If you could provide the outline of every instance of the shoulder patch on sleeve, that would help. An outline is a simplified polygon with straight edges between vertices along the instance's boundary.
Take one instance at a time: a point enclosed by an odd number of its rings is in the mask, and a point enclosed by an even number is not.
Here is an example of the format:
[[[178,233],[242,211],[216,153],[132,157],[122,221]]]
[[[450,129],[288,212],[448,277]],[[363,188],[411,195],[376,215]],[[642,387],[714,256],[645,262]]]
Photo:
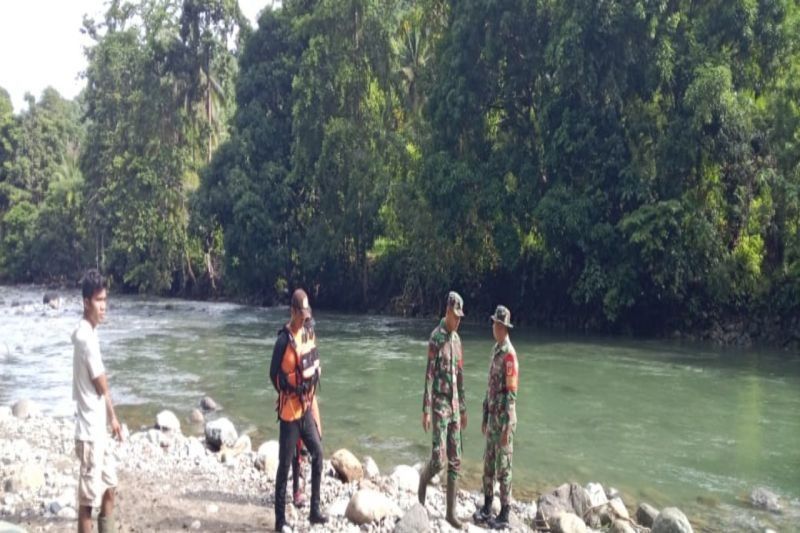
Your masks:
[[[516,355],[512,352],[509,352],[504,358],[505,373],[506,379],[506,388],[510,391],[516,391],[518,384],[518,363]]]

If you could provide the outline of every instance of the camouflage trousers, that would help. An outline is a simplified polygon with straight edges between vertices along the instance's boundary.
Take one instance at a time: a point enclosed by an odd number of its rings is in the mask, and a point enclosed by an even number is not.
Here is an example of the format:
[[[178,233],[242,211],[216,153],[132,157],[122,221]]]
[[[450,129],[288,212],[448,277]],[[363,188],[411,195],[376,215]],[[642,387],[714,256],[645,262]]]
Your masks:
[[[496,416],[490,416],[487,424],[486,443],[484,457],[483,490],[485,497],[493,496],[495,478],[500,484],[500,499],[501,505],[507,505],[510,501],[512,486],[512,467],[514,427],[509,430],[508,445],[501,446],[502,432],[502,425]]]
[[[443,469],[446,453],[448,478],[453,480],[457,479],[460,469],[462,449],[461,440],[460,413],[452,408],[448,401],[438,401],[434,399],[432,407],[432,453],[429,465],[431,473],[438,473]]]

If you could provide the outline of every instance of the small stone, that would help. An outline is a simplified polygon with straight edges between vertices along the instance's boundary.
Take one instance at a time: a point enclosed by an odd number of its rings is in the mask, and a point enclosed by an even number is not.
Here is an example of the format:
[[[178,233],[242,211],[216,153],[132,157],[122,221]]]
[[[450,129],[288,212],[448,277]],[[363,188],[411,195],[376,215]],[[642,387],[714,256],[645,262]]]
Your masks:
[[[370,456],[366,456],[362,464],[364,477],[371,480],[376,478],[380,476],[380,472],[378,467],[374,459]]]
[[[198,520],[196,520],[191,523],[190,528],[193,530],[199,530],[201,527],[201,522]]]
[[[60,518],[67,520],[77,520],[77,512],[74,508],[70,507],[65,507],[60,509],[57,515]]]
[[[751,504],[755,507],[765,509],[774,513],[779,513],[782,508],[779,497],[773,492],[763,487],[758,487],[751,492],[750,497]]]
[[[223,445],[230,446],[234,445],[238,437],[235,427],[226,417],[205,423],[205,436],[207,445],[214,451],[219,451]]]
[[[195,424],[204,424],[205,420],[203,413],[198,409],[193,409],[190,414],[189,419],[190,423]]]
[[[650,533],[693,533],[692,527],[684,513],[676,508],[665,508],[660,512],[653,525]]]
[[[655,520],[658,515],[658,510],[653,507],[653,506],[646,503],[640,503],[637,509],[636,514],[636,521],[641,525],[648,528],[652,528],[653,524]]]
[[[209,396],[205,396],[207,397],[202,398],[200,402],[200,408],[207,412],[212,411],[216,411],[221,409],[221,406],[214,400]]]
[[[62,509],[62,505],[57,501],[54,501],[49,504],[48,508],[47,508],[50,513],[54,514],[58,514],[58,512]]]
[[[12,412],[14,416],[21,419],[25,419],[39,415],[41,411],[38,405],[32,401],[27,399],[22,399],[15,403],[12,408]]]
[[[219,510],[219,506],[215,504],[210,504],[206,506],[206,512],[209,514],[213,514],[218,512]]]
[[[164,410],[156,415],[156,428],[166,431],[170,431],[180,433],[180,422],[175,414],[172,411]]]

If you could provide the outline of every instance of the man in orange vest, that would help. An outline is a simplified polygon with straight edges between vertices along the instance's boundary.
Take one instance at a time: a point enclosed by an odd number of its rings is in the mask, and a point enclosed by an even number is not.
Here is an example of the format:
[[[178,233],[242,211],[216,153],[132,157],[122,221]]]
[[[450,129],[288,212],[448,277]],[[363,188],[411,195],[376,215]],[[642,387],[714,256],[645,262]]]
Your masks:
[[[302,439],[312,458],[312,490],[309,521],[313,524],[325,524],[329,519],[320,511],[320,488],[323,459],[319,423],[319,411],[316,399],[316,394],[320,373],[320,365],[311,318],[311,310],[306,292],[298,288],[292,295],[290,310],[291,315],[290,322],[281,329],[276,340],[270,367],[270,379],[279,394],[278,405],[278,416],[280,425],[279,448],[279,462],[275,483],[275,531],[281,531],[287,526],[285,516],[286,489],[289,466],[293,459],[298,438]]]

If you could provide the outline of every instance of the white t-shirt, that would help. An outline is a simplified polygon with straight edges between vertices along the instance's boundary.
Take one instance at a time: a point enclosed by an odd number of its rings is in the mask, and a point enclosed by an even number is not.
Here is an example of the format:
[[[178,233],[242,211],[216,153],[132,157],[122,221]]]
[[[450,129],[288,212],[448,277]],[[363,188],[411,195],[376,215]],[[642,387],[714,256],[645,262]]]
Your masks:
[[[83,318],[71,336],[74,348],[73,365],[73,398],[76,402],[76,418],[75,439],[85,441],[97,441],[107,437],[107,418],[105,400],[103,396],[98,394],[92,380],[105,373],[105,369],[102,361],[97,334],[91,324]]]

